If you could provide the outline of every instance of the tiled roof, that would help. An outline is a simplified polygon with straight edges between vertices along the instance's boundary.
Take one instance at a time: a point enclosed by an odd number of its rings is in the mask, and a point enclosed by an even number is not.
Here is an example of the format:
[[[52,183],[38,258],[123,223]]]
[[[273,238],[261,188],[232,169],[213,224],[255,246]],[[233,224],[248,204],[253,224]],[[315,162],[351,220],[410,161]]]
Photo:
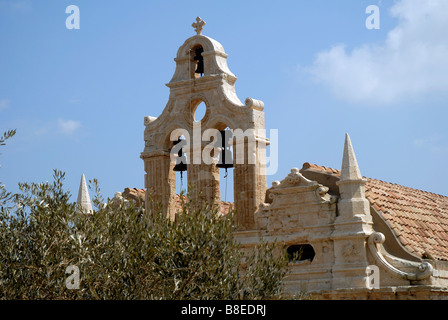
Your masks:
[[[448,197],[440,195],[374,179],[366,178],[367,181],[365,186],[366,196],[370,203],[377,211],[388,223],[404,247],[409,251],[421,257],[427,257],[439,260],[448,260]],[[340,171],[335,169],[329,168],[308,163],[305,163],[302,169],[310,169],[314,171],[318,171],[336,177],[340,177]]]
[[[124,192],[122,194],[123,197],[129,200],[131,199],[137,201],[138,205],[142,205],[144,204],[145,194],[146,193],[145,189],[133,188],[125,188]],[[221,203],[220,210],[222,214],[228,214],[233,204],[230,202],[221,201]],[[181,210],[181,196],[177,194],[177,208]],[[182,196],[184,197],[184,201],[187,200],[186,196]]]

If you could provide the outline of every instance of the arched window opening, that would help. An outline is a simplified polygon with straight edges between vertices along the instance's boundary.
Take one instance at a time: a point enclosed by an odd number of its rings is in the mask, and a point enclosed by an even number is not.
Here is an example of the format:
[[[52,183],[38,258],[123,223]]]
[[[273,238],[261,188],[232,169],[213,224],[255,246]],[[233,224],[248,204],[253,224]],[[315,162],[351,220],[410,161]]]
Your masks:
[[[220,182],[219,180],[220,185],[221,201],[232,203],[234,202],[234,187],[233,172],[231,171],[225,172],[225,170],[219,170],[220,178]]]
[[[185,138],[182,134],[177,141],[173,141],[173,150],[177,150],[177,156],[173,170],[176,172],[176,194],[180,194],[183,190],[186,194],[188,185],[187,180],[187,174],[183,174],[187,172],[187,158],[184,152],[183,148],[186,144]]]
[[[203,51],[204,51],[202,47],[203,46],[195,46],[191,51],[193,57],[194,65],[194,73],[191,75],[195,78],[202,77],[205,72],[204,71],[204,59],[202,55]]]
[[[308,260],[311,262],[313,261],[315,254],[315,252],[313,248],[310,244],[300,244],[296,245],[292,245],[287,248],[287,252],[289,261],[292,262],[304,261]]]
[[[220,131],[220,139],[216,142],[221,143],[220,148],[221,150],[218,156],[218,162],[216,166],[220,169],[220,179],[221,201],[229,202],[233,202],[233,176],[230,169],[234,168],[233,161],[233,134],[231,130],[227,127],[226,129]]]

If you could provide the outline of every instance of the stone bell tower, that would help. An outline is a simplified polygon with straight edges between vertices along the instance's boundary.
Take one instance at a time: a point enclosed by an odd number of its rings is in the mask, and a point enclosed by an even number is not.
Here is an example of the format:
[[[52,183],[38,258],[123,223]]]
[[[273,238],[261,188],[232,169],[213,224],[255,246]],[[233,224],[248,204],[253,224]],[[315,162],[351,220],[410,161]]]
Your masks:
[[[202,30],[205,23],[199,16],[193,24],[196,34],[186,40],[177,52],[175,73],[167,85],[170,89],[169,100],[161,115],[157,118],[148,116],[144,119],[145,128],[144,135],[145,147],[141,155],[145,169],[146,207],[147,213],[152,209],[150,199],[154,205],[161,205],[163,212],[172,219],[175,213],[176,191],[176,177],[174,167],[178,153],[173,151],[174,142],[181,136],[185,137],[185,144],[183,148],[187,161],[188,184],[193,187],[188,193],[189,198],[199,198],[205,201],[219,203],[220,198],[219,181],[219,169],[216,164],[220,153],[215,149],[211,150],[207,149],[214,140],[213,133],[229,128],[233,133],[233,138],[229,142],[233,147],[234,202],[237,222],[241,231],[255,228],[254,215],[259,205],[264,202],[266,187],[265,159],[266,145],[270,142],[265,137],[263,102],[248,97],[243,104],[236,95],[234,84],[237,78],[227,67],[227,56],[222,45],[215,40],[203,35]],[[203,102],[206,107],[205,116],[196,122],[195,115],[197,107]],[[207,154],[211,155],[212,162],[203,157]]]

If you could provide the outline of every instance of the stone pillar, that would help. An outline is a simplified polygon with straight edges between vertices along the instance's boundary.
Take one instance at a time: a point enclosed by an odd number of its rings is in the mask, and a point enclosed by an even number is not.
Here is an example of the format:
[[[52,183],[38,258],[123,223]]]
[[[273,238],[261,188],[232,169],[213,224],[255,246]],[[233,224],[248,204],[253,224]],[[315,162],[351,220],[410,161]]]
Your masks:
[[[170,152],[154,152],[150,155],[145,155],[143,158],[146,175],[145,176],[145,189],[146,187],[145,204],[146,212],[157,212],[157,210],[161,209],[162,213],[174,220],[176,200],[176,178],[175,173],[173,170],[174,164],[170,160]]]
[[[264,202],[265,194],[267,188],[265,164],[265,152],[266,140],[261,141],[256,135],[243,140],[235,139],[234,146],[234,199],[236,215],[236,222],[239,230],[251,230],[255,228],[255,221],[254,216],[260,204]],[[244,151],[244,156],[238,153]]]
[[[206,202],[209,204],[214,204],[219,205],[220,203],[219,171],[215,164],[189,164],[187,172],[188,172],[188,198],[194,201],[196,200],[200,202]]]
[[[335,228],[331,238],[334,242],[335,264],[332,270],[333,276],[333,288],[364,288],[367,286],[366,277],[366,268],[368,264],[366,249],[368,236],[373,232],[369,201],[365,198],[364,187],[366,180],[362,178],[348,133],[346,136],[341,174],[341,179],[337,182],[341,197],[338,203],[338,216],[335,221]]]

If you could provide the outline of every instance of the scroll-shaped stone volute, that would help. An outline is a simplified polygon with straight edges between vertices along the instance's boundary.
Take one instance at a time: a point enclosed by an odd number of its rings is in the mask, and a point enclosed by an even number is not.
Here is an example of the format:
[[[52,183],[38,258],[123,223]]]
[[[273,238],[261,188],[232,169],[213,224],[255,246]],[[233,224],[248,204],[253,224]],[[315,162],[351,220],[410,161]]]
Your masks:
[[[303,176],[300,172],[298,168],[292,168],[290,174],[281,181],[280,182],[276,181],[272,184],[272,189],[273,189],[298,186],[318,186],[318,183],[316,181],[312,181]]]
[[[157,117],[147,116],[145,116],[144,119],[144,124],[145,126],[149,124],[157,119]]]
[[[432,265],[427,262],[423,262],[419,263],[411,261],[407,261],[408,266],[413,266],[416,270],[416,272],[406,272],[398,269],[387,261],[378,249],[376,245],[382,245],[385,240],[385,235],[379,232],[374,232],[369,236],[368,241],[368,245],[371,252],[374,257],[377,264],[380,265],[394,274],[404,279],[416,281],[425,279],[432,275],[433,269]]]
[[[319,185],[319,186],[316,190],[316,194],[321,201],[324,202],[328,202],[331,204],[335,203],[337,201],[337,197],[332,195],[328,194],[329,188],[325,186],[321,185]]]
[[[261,111],[263,111],[264,107],[264,102],[260,100],[258,100],[248,97],[247,99],[246,97],[245,103],[246,107],[254,109]]]

